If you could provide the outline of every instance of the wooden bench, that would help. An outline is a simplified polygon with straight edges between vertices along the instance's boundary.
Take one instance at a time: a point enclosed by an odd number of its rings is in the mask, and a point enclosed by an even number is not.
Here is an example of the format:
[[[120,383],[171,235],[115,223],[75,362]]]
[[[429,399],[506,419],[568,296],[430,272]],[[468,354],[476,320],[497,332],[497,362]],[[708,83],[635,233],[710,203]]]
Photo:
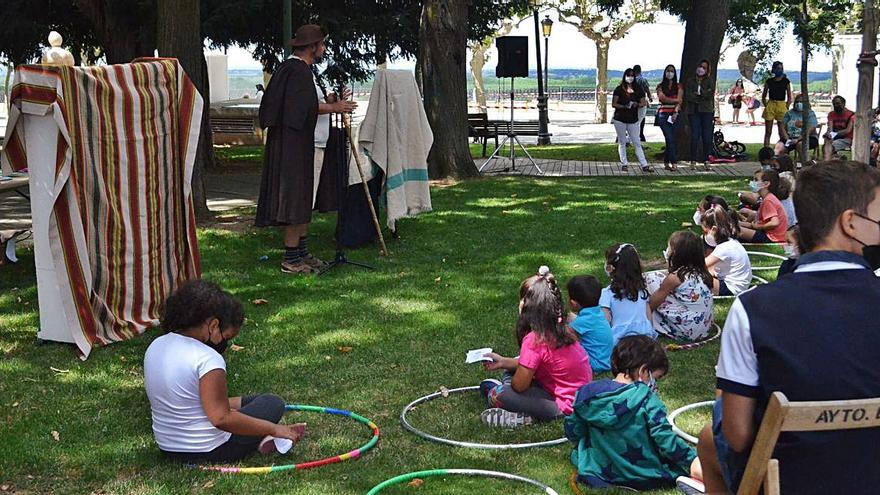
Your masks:
[[[755,439],[737,495],[757,495],[762,487],[765,495],[780,495],[779,474],[779,462],[771,456],[781,432],[811,432],[880,427],[880,398],[853,400],[802,402],[789,402],[782,392],[775,392],[771,395],[769,403]],[[844,471],[848,466],[840,466]],[[852,477],[859,473],[850,473]]]
[[[475,143],[482,143],[482,157],[486,157],[488,139],[493,138],[497,149],[499,131],[497,126],[492,122],[490,122],[486,113],[468,113],[468,137],[473,138]]]

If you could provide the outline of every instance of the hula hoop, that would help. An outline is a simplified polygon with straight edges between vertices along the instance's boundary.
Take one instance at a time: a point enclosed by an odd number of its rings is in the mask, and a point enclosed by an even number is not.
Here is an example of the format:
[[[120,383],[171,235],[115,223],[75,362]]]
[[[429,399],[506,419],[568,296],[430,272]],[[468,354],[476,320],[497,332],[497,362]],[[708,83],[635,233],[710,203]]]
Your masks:
[[[754,285],[766,284],[769,282],[765,279],[753,274],[752,278],[752,282],[758,282]],[[731,296],[713,295],[713,300],[719,300],[734,299],[738,296]]]
[[[721,334],[721,327],[715,322],[712,323],[715,330],[714,334],[711,334],[701,340],[683,344],[678,344],[674,343],[668,344],[664,347],[667,351],[690,350],[698,348],[703,346],[719,338]]]
[[[314,468],[358,458],[367,451],[374,447],[379,442],[380,434],[377,425],[368,419],[350,411],[317,406],[303,405],[285,405],[286,411],[293,411],[314,412],[349,417],[365,425],[371,429],[373,435],[369,441],[362,446],[347,453],[318,460],[300,463],[274,466],[252,467],[212,466],[196,466],[202,470],[232,474],[265,474],[283,471],[300,470]]]
[[[689,434],[680,429],[675,423],[675,419],[682,413],[698,408],[710,406],[714,406],[715,400],[711,400],[709,401],[704,401],[686,405],[673,411],[668,415],[667,419],[675,433],[686,441],[692,444],[697,444],[698,440],[695,436]]]
[[[789,259],[785,257],[777,254],[755,251],[746,251],[749,257],[754,256],[765,257],[777,260],[784,261]],[[782,265],[778,265],[776,266],[753,266],[750,268],[754,271],[771,270],[778,270]]]
[[[406,414],[418,405],[432,400],[447,394],[458,393],[475,390],[479,390],[479,386],[466,386],[433,393],[419,398],[411,402],[404,407],[400,415],[400,419],[405,429],[422,438],[439,443],[459,447],[482,449],[492,449],[496,450],[509,449],[518,449],[542,447],[554,446],[567,442],[566,437],[548,441],[513,444],[492,444],[461,441],[439,437],[422,431],[412,426],[406,418]]]
[[[422,478],[453,475],[466,476],[478,476],[502,479],[520,482],[531,485],[542,490],[547,495],[560,495],[554,489],[538,481],[518,475],[495,471],[472,469],[433,469],[408,473],[397,476],[384,481],[372,488],[366,495],[373,495],[377,494],[389,486],[409,481],[418,478]]]

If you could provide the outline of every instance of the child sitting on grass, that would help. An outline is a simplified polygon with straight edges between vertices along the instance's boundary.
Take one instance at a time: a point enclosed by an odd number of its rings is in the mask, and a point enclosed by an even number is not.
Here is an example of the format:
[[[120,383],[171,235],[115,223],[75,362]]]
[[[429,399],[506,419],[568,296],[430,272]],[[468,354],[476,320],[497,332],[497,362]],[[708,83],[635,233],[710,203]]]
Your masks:
[[[606,263],[605,270],[611,280],[610,285],[602,290],[599,303],[611,327],[615,343],[625,336],[632,335],[644,335],[656,339],[656,334],[650,321],[650,309],[647,304],[649,296],[644,278],[641,260],[633,244],[624,243],[612,245],[605,252]]]
[[[707,337],[713,322],[713,305],[712,292],[713,278],[706,268],[702,240],[691,231],[680,231],[672,234],[669,239],[667,248],[664,252],[668,266],[668,272],[660,271],[650,272],[645,275],[648,290],[651,294],[649,305],[653,312],[654,329],[659,333],[678,341],[694,341]]]
[[[214,283],[201,280],[191,280],[183,284],[168,297],[162,308],[161,324],[166,333],[153,341],[147,349],[144,359],[144,383],[152,414],[152,428],[158,447],[169,459],[186,462],[234,462],[258,451],[265,454],[276,452],[274,438],[298,441],[305,433],[305,424],[286,425],[278,424],[285,410],[285,403],[280,397],[270,394],[228,398],[226,364],[222,356],[229,341],[237,336],[245,318],[241,303]]]
[[[565,419],[565,435],[574,445],[570,460],[577,467],[578,481],[595,488],[623,486],[638,490],[648,490],[671,487],[676,477],[689,475],[698,479],[702,478],[694,449],[676,435],[668,421],[666,408],[655,392],[656,382],[668,373],[669,363],[663,347],[656,341],[644,336],[632,336],[621,339],[614,349],[612,356],[612,372],[616,378],[596,381],[581,387],[577,393],[573,413]]]
[[[761,203],[757,212],[748,213],[747,221],[741,221],[739,239],[749,242],[758,243],[776,243],[785,241],[785,233],[788,227],[788,221],[784,208],[779,199],[780,189],[780,181],[778,171],[757,171],[754,175],[754,180],[750,182],[751,191],[758,193],[761,198]]]
[[[491,426],[516,427],[531,423],[536,420],[552,420],[571,413],[571,406],[577,389],[593,379],[589,360],[575,333],[566,324],[561,291],[548,267],[542,266],[537,274],[523,281],[520,288],[520,313],[516,328],[516,339],[521,351],[519,357],[510,358],[494,353],[486,354],[492,360],[484,364],[486,370],[504,370],[503,381],[488,379],[480,383],[480,391],[486,397],[489,407],[481,413],[481,420]]]
[[[751,262],[745,249],[733,236],[736,225],[736,220],[732,219],[729,212],[719,206],[703,215],[701,227],[704,233],[704,243],[713,247],[712,252],[706,256],[705,261],[706,267],[714,277],[712,291],[713,295],[730,296],[735,296],[748,289],[752,278]]]
[[[579,335],[581,344],[587,353],[593,374],[610,371],[610,359],[613,348],[613,336],[610,325],[600,307],[599,302],[602,289],[601,285],[595,277],[588,275],[581,275],[573,277],[568,283],[567,288],[570,308],[575,317],[569,322],[569,326]]]

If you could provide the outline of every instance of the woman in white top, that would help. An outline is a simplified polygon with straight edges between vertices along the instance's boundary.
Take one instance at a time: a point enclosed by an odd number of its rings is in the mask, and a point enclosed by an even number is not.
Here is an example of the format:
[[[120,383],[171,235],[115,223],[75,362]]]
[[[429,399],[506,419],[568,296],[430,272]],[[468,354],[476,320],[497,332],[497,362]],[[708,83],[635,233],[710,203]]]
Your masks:
[[[720,207],[716,206],[703,213],[701,220],[701,226],[704,233],[704,242],[715,249],[705,258],[707,268],[714,277],[712,291],[714,295],[731,296],[737,295],[748,289],[752,278],[751,264],[746,249],[733,237],[734,231],[734,222],[729,213]]]
[[[286,439],[295,443],[305,432],[305,424],[287,425],[278,424],[285,410],[285,403],[280,397],[269,394],[228,398],[225,361],[222,356],[228,341],[237,335],[244,319],[242,304],[214,283],[198,280],[185,283],[170,295],[163,306],[161,321],[166,334],[155,339],[146,350],[144,361],[144,382],[152,413],[152,429],[160,450],[172,459],[190,462],[234,462],[258,450],[263,453],[275,452],[276,443],[283,446]]]

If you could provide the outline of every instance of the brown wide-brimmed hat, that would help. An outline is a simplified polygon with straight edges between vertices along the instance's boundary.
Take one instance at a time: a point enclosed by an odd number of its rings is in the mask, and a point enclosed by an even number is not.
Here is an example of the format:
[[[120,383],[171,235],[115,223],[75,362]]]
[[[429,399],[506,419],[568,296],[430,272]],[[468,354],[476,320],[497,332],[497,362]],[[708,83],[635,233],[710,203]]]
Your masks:
[[[325,40],[327,37],[320,26],[312,24],[308,24],[299,27],[296,32],[294,38],[287,43],[293,47],[304,47]]]

